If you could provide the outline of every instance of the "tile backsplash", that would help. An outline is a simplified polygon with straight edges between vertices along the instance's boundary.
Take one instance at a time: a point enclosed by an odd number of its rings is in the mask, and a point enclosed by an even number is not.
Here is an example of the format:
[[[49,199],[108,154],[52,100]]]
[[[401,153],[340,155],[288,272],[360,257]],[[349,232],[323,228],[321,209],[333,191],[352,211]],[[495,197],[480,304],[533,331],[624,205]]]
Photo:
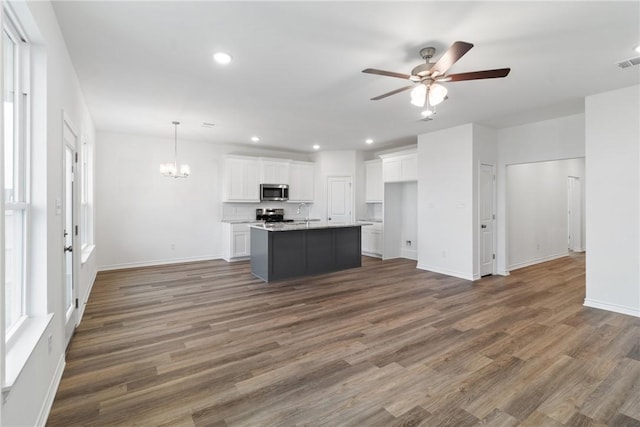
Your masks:
[[[223,220],[250,219],[255,219],[256,213],[256,209],[261,208],[280,208],[285,210],[285,218],[296,218],[306,216],[306,212],[302,209],[301,214],[297,214],[298,203],[269,202],[265,202],[263,203],[223,203],[223,209],[222,216]],[[314,217],[313,203],[308,203],[310,217]]]

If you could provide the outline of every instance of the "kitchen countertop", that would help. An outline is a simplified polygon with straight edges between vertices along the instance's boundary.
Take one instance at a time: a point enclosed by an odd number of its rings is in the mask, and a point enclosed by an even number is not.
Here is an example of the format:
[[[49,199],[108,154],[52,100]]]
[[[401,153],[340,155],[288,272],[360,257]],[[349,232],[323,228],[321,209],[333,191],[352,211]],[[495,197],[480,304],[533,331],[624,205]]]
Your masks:
[[[263,224],[264,222],[263,220],[249,219],[224,219],[220,221],[224,223],[237,224]],[[287,223],[291,224],[291,222],[304,222],[307,220],[304,218],[287,218]],[[321,220],[318,218],[311,218],[307,221],[316,222]]]
[[[312,229],[342,228],[351,227],[357,227],[365,225],[371,225],[368,223],[362,223],[362,222],[346,224],[329,224],[323,221],[317,221],[310,220],[309,222],[305,221],[289,223],[275,223],[255,224],[250,227],[270,231],[288,231]]]

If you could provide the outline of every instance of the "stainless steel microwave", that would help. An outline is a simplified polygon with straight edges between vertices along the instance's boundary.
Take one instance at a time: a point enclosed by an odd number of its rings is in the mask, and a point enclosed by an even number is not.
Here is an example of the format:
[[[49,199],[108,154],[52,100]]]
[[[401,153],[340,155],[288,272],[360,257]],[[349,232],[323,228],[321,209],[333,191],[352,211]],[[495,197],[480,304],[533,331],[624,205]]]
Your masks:
[[[286,184],[260,184],[260,201],[287,201],[289,198],[289,186]]]

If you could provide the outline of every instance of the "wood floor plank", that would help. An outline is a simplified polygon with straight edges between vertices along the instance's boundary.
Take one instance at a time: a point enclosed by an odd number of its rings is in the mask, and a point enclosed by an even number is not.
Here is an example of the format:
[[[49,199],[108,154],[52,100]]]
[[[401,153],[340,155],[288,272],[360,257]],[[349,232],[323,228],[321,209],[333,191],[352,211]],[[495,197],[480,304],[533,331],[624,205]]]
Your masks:
[[[363,258],[362,267],[324,275],[265,284],[251,275],[249,262],[228,263],[218,260],[98,273],[83,320],[71,342],[62,379],[48,422],[49,426],[386,426],[567,426],[640,425],[640,319],[584,307],[584,253],[516,270],[509,277],[493,276],[472,282],[416,269],[416,261]]]

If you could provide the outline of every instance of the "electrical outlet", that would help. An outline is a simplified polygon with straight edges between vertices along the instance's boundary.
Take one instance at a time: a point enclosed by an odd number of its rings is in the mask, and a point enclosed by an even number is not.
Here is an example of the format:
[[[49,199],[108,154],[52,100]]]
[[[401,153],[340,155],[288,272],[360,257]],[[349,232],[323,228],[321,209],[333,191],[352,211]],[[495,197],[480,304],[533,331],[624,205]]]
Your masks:
[[[447,255],[446,251],[442,251],[442,257],[445,258],[447,257]]]
[[[171,246],[171,250],[175,250],[175,244],[172,243]]]

